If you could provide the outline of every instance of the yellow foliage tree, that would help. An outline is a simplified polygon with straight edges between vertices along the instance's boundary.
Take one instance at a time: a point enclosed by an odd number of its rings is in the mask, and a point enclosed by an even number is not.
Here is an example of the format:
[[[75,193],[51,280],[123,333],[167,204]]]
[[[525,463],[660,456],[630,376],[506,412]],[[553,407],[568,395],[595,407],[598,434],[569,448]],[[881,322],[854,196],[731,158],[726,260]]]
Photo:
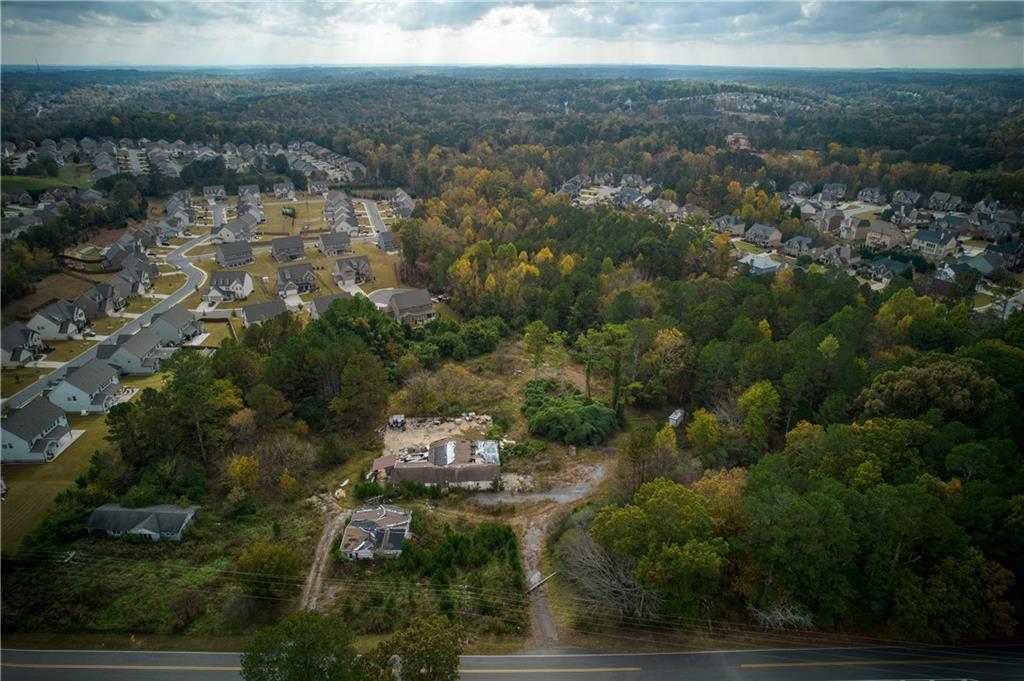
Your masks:
[[[238,455],[230,459],[228,465],[228,474],[233,486],[251,494],[257,489],[260,468],[258,460],[254,456]]]

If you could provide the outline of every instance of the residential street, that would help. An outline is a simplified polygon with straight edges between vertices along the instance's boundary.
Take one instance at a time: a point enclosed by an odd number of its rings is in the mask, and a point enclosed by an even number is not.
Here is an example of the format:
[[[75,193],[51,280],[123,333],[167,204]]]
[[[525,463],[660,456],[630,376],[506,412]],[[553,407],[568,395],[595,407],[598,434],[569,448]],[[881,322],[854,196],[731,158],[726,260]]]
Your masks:
[[[526,678],[536,681],[555,681],[559,679],[645,681],[892,681],[899,679],[1006,681],[1024,678],[1024,645],[986,647],[765,649],[759,650],[632,654],[614,653],[561,652],[500,656],[464,656],[461,661],[462,680],[501,681]],[[200,681],[229,681],[240,678],[240,656],[236,653],[114,651],[37,651],[4,649],[1,663],[4,681],[178,681],[184,679]]]
[[[191,240],[167,254],[166,263],[184,272],[186,276],[186,282],[178,289],[159,301],[152,307],[127,323],[118,333],[133,333],[149,323],[154,315],[170,308],[188,296],[197,286],[201,285],[206,276],[205,272],[192,264],[182,254],[189,249],[203,242],[209,235],[202,235]],[[62,378],[69,368],[83,365],[96,356],[97,345],[94,345],[52,373],[37,380],[4,400],[15,407],[22,405],[41,392],[48,385]]]

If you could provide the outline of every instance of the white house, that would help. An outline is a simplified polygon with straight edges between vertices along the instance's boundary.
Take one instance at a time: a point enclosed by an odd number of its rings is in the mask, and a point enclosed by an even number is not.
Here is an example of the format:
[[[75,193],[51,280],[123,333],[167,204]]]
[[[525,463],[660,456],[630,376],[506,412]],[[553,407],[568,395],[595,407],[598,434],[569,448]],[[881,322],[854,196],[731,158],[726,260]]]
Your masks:
[[[34,315],[28,323],[29,328],[39,333],[41,340],[66,340],[72,336],[80,334],[88,324],[84,310],[77,305],[65,300],[58,300],[45,307]]]
[[[19,408],[13,409],[0,421],[2,432],[0,439],[0,459],[4,462],[34,462],[41,463],[51,461],[73,440],[65,412],[46,399],[37,398]]]
[[[102,360],[93,359],[83,365],[69,369],[66,375],[48,394],[48,400],[66,412],[73,413],[81,412],[98,413],[106,412],[120,400],[123,394],[117,369]]]
[[[210,304],[214,304],[229,301],[246,299],[253,292],[254,286],[253,280],[250,274],[244,271],[213,271],[210,276],[210,287],[203,296],[203,300]]]

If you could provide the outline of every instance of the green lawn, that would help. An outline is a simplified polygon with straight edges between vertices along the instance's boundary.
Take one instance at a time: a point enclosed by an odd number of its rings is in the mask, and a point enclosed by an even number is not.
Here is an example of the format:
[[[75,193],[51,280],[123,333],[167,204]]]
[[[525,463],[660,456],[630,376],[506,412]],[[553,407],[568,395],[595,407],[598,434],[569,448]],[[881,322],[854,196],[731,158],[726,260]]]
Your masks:
[[[123,318],[113,317],[106,317],[92,322],[91,328],[99,335],[108,336],[114,334],[122,328],[128,320]]]
[[[133,299],[122,311],[125,312],[135,314],[143,313],[159,302],[158,300],[142,296],[140,296]]]
[[[989,304],[994,301],[994,297],[988,294],[978,292],[973,296],[972,305],[975,308],[981,307]]]
[[[234,338],[231,332],[230,326],[234,326],[237,334],[241,329],[241,323],[240,319],[230,319],[225,322],[219,322],[205,321],[205,331],[210,335],[203,341],[203,345],[209,347],[219,347],[225,338]]]
[[[766,250],[754,244],[748,243],[744,241],[732,241],[732,245],[739,250],[749,253],[753,253],[755,254],[762,253]]]
[[[0,397],[6,397],[29,385],[39,378],[52,372],[52,369],[29,368],[10,369],[4,369],[0,374]]]
[[[183,273],[165,274],[155,279],[153,284],[152,293],[163,294],[170,294],[177,290],[186,283],[186,279]]]
[[[94,345],[96,341],[86,340],[67,340],[65,341],[47,341],[45,344],[53,348],[53,351],[46,355],[44,361],[61,362],[69,361]]]

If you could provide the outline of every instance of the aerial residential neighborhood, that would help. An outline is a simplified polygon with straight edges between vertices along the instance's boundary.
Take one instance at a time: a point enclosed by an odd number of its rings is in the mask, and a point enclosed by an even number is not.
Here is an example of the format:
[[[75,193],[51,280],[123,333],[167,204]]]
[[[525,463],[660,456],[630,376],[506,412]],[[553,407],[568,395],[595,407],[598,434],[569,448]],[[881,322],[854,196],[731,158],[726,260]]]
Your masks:
[[[421,681],[571,679],[642,681],[836,681],[1024,678],[1024,36],[1021,2],[443,2],[61,2],[0,0],[0,285],[0,675],[13,680]]]

